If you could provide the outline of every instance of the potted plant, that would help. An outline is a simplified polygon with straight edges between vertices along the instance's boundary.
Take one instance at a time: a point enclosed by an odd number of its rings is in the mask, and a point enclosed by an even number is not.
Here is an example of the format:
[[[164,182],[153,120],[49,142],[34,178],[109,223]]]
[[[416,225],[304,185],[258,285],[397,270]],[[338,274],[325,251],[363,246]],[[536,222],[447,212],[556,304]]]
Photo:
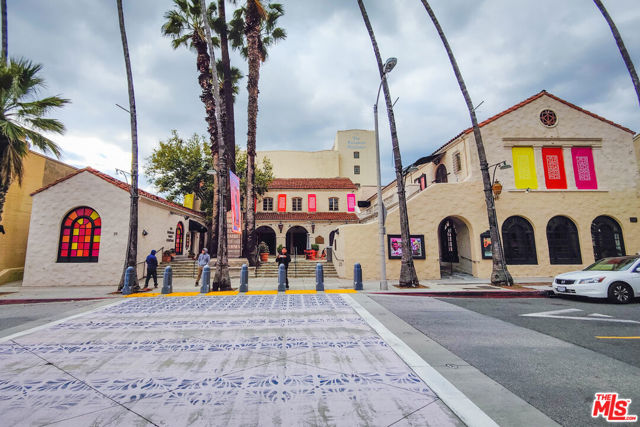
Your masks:
[[[261,241],[258,246],[258,251],[260,255],[260,258],[262,262],[266,262],[268,261],[269,249],[268,245],[263,241]]]
[[[280,255],[282,252],[283,246],[281,243],[279,246],[278,244],[277,251]]]
[[[319,246],[318,244],[312,244],[311,246],[312,252],[313,250],[312,257],[313,259],[317,258],[318,254]]]
[[[162,262],[171,262],[172,258],[171,253],[169,250],[165,250],[162,255]]]

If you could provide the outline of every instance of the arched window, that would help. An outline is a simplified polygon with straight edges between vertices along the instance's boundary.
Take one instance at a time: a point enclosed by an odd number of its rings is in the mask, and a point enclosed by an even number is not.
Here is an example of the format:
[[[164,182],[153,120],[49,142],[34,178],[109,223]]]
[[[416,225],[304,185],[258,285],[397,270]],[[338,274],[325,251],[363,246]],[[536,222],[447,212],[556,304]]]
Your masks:
[[[441,222],[439,229],[440,233],[440,245],[441,261],[446,262],[459,263],[456,228],[451,219],[447,218]]]
[[[265,197],[263,200],[263,211],[273,211],[273,198],[269,197]]]
[[[502,224],[502,229],[504,252],[506,263],[515,265],[522,264],[537,264],[537,258],[534,234],[531,224],[524,218],[517,216],[511,216]]]
[[[599,216],[593,220],[591,227],[591,231],[593,246],[595,260],[610,257],[622,256],[626,254],[622,232],[618,223],[610,217],[606,216]]]
[[[184,228],[182,222],[178,222],[177,227],[176,225],[175,242],[175,251],[176,255],[182,255],[183,253]]]
[[[90,207],[83,206],[72,210],[65,217],[62,222],[60,234],[60,241],[57,262],[66,262],[70,263],[83,262],[98,262],[99,250],[101,234],[101,219],[98,213]]]
[[[569,218],[562,216],[555,216],[548,222],[546,231],[549,250],[550,264],[581,264],[582,262],[577,228],[573,222]]]
[[[447,183],[448,181],[447,174],[448,176],[447,170],[444,164],[440,164],[436,169],[435,180],[436,183]]]

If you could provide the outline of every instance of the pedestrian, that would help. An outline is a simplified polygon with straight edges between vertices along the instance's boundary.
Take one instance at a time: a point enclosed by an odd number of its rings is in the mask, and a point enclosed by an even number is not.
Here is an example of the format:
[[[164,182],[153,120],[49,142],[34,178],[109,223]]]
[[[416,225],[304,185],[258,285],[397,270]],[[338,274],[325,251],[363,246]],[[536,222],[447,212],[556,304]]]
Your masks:
[[[210,257],[208,253],[208,249],[207,248],[203,248],[200,255],[199,256],[197,261],[198,263],[198,274],[195,282],[195,286],[197,287],[202,274],[203,268],[208,265],[210,261]]]
[[[276,262],[279,264],[277,265],[284,264],[285,268],[285,277],[286,289],[289,289],[288,272],[288,266],[291,261],[291,257],[290,256],[287,252],[287,248],[283,247],[280,254],[276,256]]]
[[[158,287],[157,275],[157,271],[158,261],[155,255],[157,251],[151,250],[150,254],[146,257],[147,272],[145,284],[145,288],[148,288],[148,284],[151,277],[153,277],[154,283],[154,288]]]

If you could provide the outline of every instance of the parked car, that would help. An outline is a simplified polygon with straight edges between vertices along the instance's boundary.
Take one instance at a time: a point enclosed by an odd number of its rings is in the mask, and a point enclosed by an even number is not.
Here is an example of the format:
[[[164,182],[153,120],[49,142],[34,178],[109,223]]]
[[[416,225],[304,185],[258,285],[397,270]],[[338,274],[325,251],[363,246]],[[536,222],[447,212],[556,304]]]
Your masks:
[[[575,295],[599,298],[607,298],[612,302],[622,304],[632,302],[635,296],[640,296],[640,255],[604,258],[587,267],[583,270],[566,273],[556,276],[552,285],[554,293],[558,295]]]

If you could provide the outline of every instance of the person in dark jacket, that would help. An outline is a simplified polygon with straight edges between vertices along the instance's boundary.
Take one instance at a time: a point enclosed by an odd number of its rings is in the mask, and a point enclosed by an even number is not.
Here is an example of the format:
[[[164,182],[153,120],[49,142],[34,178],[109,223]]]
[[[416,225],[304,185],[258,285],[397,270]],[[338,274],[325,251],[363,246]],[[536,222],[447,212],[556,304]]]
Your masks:
[[[288,272],[288,266],[291,261],[291,256],[287,253],[287,249],[283,247],[281,252],[282,253],[276,256],[276,262],[279,264],[277,265],[284,264],[285,268],[285,276],[286,288],[289,289]]]
[[[156,256],[155,257],[156,251],[152,250],[146,259],[147,269],[147,274],[145,282],[145,287],[147,289],[150,278],[153,277],[154,283],[154,288],[158,288],[157,274],[157,270],[158,262]]]

